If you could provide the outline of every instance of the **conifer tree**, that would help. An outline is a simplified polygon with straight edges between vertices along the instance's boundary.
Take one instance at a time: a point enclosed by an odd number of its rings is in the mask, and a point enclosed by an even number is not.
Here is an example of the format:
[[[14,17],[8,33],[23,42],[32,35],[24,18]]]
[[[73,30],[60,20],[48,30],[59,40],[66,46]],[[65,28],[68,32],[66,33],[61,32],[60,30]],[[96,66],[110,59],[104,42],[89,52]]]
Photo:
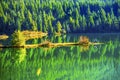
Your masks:
[[[82,19],[82,25],[84,31],[85,29],[85,28],[87,25],[85,16],[83,14]]]
[[[57,32],[60,33],[62,29],[62,26],[59,20],[57,23]]]
[[[100,12],[101,14],[100,13],[101,17],[101,20],[103,24],[105,24],[107,20],[106,15],[106,13],[102,7]]]
[[[109,13],[107,15],[107,23],[110,27],[112,23],[112,20]]]

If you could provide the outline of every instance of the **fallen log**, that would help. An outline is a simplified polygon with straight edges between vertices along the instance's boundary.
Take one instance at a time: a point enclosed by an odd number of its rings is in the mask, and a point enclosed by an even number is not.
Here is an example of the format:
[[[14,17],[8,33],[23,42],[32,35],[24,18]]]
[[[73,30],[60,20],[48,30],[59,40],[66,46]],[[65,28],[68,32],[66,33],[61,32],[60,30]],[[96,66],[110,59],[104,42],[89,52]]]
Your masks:
[[[0,35],[0,40],[5,40],[9,38],[9,36],[8,36],[4,34],[5,35]]]
[[[46,43],[34,44],[29,44],[17,46],[11,45],[0,45],[0,48],[31,48],[44,47],[54,47],[67,46],[75,46],[73,45],[83,46],[96,45],[100,45],[105,43],[96,43],[90,42],[86,44],[87,43],[71,43],[73,42],[69,43],[57,43],[45,42]]]

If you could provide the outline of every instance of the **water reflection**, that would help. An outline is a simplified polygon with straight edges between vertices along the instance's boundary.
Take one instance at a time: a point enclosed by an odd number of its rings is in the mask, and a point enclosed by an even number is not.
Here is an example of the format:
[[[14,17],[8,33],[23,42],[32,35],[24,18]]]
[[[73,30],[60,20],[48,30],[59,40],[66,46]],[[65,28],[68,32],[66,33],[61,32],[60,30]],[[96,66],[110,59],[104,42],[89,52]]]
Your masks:
[[[40,48],[26,49],[22,48],[18,50],[19,49],[8,49],[4,50],[4,49],[0,52],[1,56],[0,54],[0,78],[3,80],[115,80],[119,80],[120,70],[120,45],[119,38],[107,40],[107,41],[102,38],[98,40],[101,41],[103,41],[107,43],[103,45],[91,46],[74,46],[62,47],[44,48]],[[64,41],[66,41],[71,42],[72,40],[76,42],[78,40],[79,36],[73,37],[75,38],[71,40],[71,37],[74,38],[71,36],[68,36],[70,39],[67,38],[67,35]],[[58,37],[50,40],[53,42],[59,41],[63,41],[62,39],[58,40],[60,39]],[[36,44],[40,41],[39,40],[37,41],[36,39],[32,41],[32,43]],[[95,38],[90,38],[90,40],[93,39]]]
[[[26,49],[24,48],[20,48],[18,49],[13,49],[12,51],[12,55],[11,56],[14,61],[18,64],[24,61],[26,57]]]

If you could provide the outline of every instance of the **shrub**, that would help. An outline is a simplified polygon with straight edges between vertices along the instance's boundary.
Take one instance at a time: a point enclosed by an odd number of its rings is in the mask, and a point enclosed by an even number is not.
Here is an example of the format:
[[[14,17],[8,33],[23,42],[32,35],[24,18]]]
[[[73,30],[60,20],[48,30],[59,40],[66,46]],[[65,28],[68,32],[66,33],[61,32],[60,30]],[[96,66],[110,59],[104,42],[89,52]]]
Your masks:
[[[18,46],[22,46],[25,45],[25,39],[22,33],[23,32],[17,31],[15,31],[12,35],[12,42],[11,40],[12,45]]]

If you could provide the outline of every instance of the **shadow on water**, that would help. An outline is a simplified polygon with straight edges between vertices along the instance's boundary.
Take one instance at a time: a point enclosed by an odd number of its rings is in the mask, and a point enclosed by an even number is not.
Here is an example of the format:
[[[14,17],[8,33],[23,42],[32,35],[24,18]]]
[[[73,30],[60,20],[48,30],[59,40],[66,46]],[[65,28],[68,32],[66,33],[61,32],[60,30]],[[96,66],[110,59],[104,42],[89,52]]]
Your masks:
[[[120,70],[120,45],[120,40],[119,36],[116,38],[112,39],[112,36],[108,37],[108,35],[106,35],[107,39],[101,37],[106,37],[104,36],[98,37],[93,35],[91,36],[89,36],[91,41],[92,40],[97,39],[97,40],[106,42],[107,43],[103,45],[91,46],[84,47],[82,46],[75,46],[47,48],[35,48],[27,49],[23,48],[19,49],[4,49],[0,51],[0,76],[1,80],[47,80],[115,80],[113,79],[119,80]],[[50,37],[46,37],[46,41],[48,39],[53,42],[72,42],[70,41],[76,42],[81,34],[79,36],[77,35],[73,37],[74,36],[69,35],[65,37],[53,37],[55,38]],[[35,39],[30,42],[36,44],[40,42],[38,41],[44,41],[45,39],[44,37],[44,40],[39,40]]]

